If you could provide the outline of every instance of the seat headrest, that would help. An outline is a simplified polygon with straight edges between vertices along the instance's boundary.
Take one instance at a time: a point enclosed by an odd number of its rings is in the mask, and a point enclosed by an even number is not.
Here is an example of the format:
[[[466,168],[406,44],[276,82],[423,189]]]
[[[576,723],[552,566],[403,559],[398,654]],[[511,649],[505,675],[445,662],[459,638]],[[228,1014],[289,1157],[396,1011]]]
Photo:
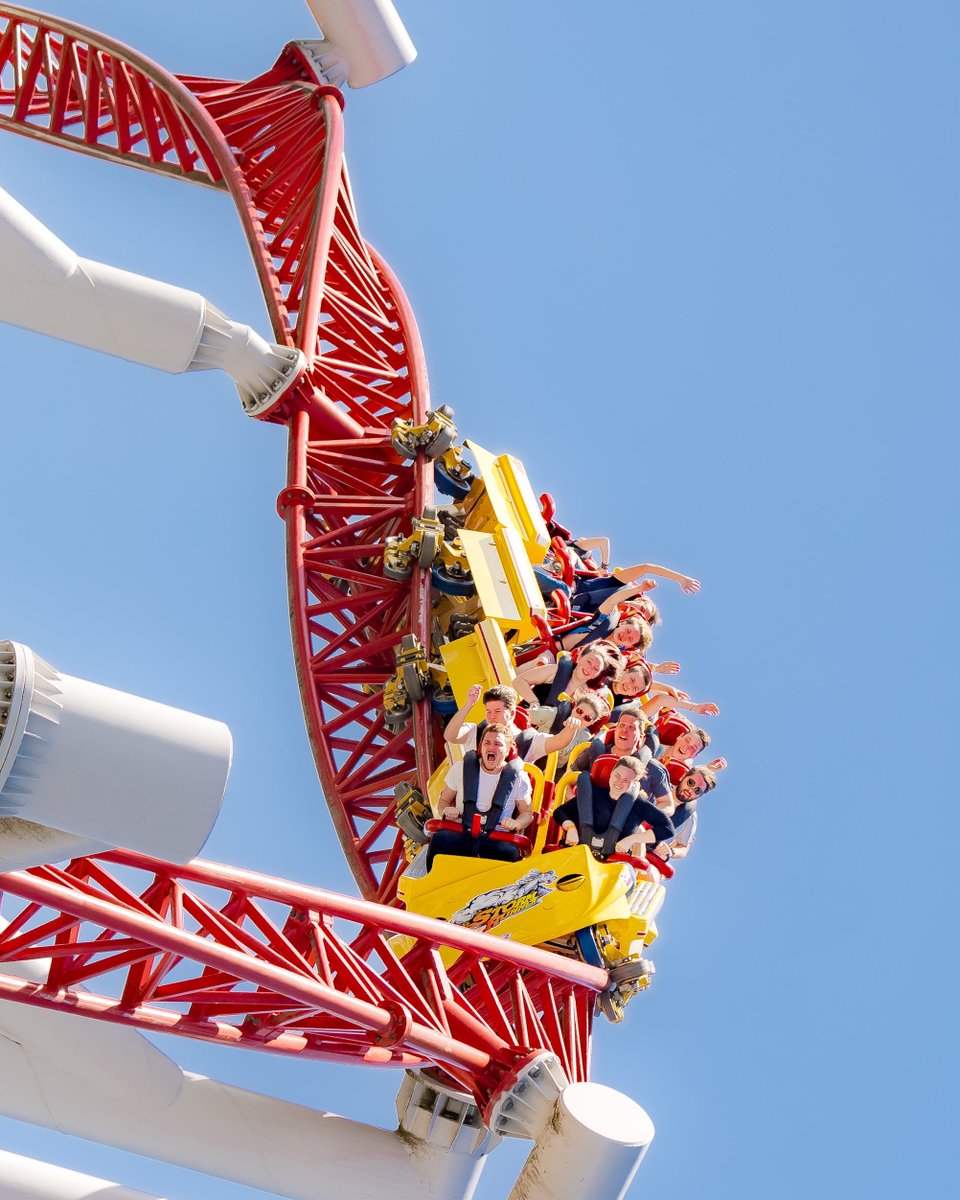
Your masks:
[[[611,773],[619,760],[619,756],[611,754],[599,755],[592,765],[590,771],[591,782],[600,787],[609,788]]]
[[[666,762],[668,774],[670,779],[671,785],[675,787],[680,781],[688,770],[688,766],[683,760],[677,759],[671,759]]]

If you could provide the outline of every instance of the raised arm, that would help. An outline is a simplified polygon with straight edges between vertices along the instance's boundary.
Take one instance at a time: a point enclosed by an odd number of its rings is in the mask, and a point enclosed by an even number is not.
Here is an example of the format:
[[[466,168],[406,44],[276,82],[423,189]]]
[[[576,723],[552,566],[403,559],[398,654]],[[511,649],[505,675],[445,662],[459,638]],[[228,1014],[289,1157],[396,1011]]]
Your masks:
[[[700,591],[701,584],[698,580],[657,564],[643,563],[618,570],[614,572],[615,577],[625,583],[633,582],[642,575],[655,575],[676,582],[684,592],[693,595]]]
[[[610,556],[610,543],[609,538],[602,536],[597,537],[583,538],[576,538],[574,542],[586,552],[595,549],[600,550],[601,562],[601,567],[605,569],[608,565]]]
[[[463,728],[468,714],[477,703],[482,693],[482,687],[474,684],[468,691],[465,702],[461,708],[451,717],[444,729],[444,740],[450,744],[462,745],[466,741],[467,735]]]
[[[641,706],[644,712],[652,721],[663,706],[668,705],[672,708],[681,709],[695,713],[699,715],[712,716],[719,715],[719,707],[713,702],[695,702],[681,693],[672,695],[662,692],[654,692]]]
[[[637,595],[652,590],[646,585],[654,583],[650,580],[645,580],[638,584],[630,584],[615,592],[600,604],[598,612],[605,615],[611,615],[620,603],[624,602]]]

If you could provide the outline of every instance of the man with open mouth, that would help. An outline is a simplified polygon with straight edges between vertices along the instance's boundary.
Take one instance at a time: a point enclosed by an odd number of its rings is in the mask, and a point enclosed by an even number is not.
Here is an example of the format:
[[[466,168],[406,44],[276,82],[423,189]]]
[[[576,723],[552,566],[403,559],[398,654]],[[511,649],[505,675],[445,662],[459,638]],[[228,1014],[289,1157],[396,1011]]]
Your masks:
[[[428,847],[427,870],[431,868],[437,854],[469,855],[516,863],[522,855],[520,849],[514,842],[493,837],[496,832],[519,833],[532,822],[531,785],[520,758],[510,755],[514,747],[513,728],[492,721],[484,729],[477,750],[468,752],[462,761],[453,765],[448,773],[440,797],[441,814],[445,820],[461,822],[461,830],[437,830],[432,836]]]

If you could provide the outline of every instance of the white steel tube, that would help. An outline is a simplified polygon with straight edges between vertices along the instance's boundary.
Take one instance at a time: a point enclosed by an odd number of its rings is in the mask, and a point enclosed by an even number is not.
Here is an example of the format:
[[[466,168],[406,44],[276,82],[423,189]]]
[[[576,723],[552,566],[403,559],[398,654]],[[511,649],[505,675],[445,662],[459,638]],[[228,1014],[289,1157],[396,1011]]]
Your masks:
[[[135,850],[181,863],[195,856],[211,830],[224,793],[232,755],[230,730],[222,723],[58,672],[30,649],[18,643],[0,641],[0,816],[51,828],[102,845]],[[16,854],[25,848],[15,825],[7,837],[0,821],[0,869],[10,870]]]
[[[484,1160],[483,1156],[446,1150],[409,1137],[186,1073],[177,1097],[168,1103],[154,1103],[149,1094],[139,1095],[122,1079],[122,1086],[113,1086],[114,1060],[105,1053],[100,1071],[83,1080],[63,1070],[64,1063],[0,1036],[0,1114],[295,1200],[342,1200],[346,1197],[388,1197],[392,1200],[471,1200]]]
[[[553,1117],[537,1141],[510,1195],[513,1200],[622,1200],[654,1135],[654,1126],[646,1112],[632,1099],[606,1086],[593,1083],[575,1083],[562,1092]]]
[[[42,1009],[19,1003],[3,1002],[0,1006],[0,1037],[10,1039],[83,1081],[94,1081],[101,1088],[112,1092],[119,1099],[126,1097],[142,1105],[145,1101],[160,1108],[175,1101],[183,1085],[183,1074],[180,1067],[137,1031],[88,1019],[75,1014]],[[0,973],[45,984],[51,963],[48,958],[1,963]],[[0,916],[0,933],[9,923]]]
[[[109,1193],[109,1200],[160,1200],[151,1195],[91,1176],[0,1150],[0,1200],[102,1200]]]
[[[351,87],[359,88],[378,82],[408,65],[416,58],[417,52],[391,0],[307,0],[308,5],[324,36],[320,56],[325,74],[338,84],[345,78]],[[343,64],[337,79],[336,59]]]
[[[254,413],[273,401],[295,380],[305,365],[304,356],[294,348],[269,344],[249,326],[230,321],[198,293],[78,256],[7,192],[0,188],[0,321],[170,373],[221,368],[235,380],[245,409]]]

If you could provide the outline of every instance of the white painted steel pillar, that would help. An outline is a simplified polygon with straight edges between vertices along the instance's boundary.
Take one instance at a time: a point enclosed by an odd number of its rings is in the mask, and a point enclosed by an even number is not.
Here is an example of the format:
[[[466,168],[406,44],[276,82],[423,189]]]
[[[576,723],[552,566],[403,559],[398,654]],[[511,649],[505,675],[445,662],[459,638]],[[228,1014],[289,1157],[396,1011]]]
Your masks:
[[[391,0],[305,0],[324,36],[323,42],[302,43],[310,51],[325,79],[338,88],[347,82],[352,88],[360,88],[380,81],[408,65],[416,58],[417,52]]]
[[[186,1072],[175,1095],[166,1085],[155,1091],[138,1086],[137,1074],[123,1069],[122,1060],[104,1047],[100,1065],[73,1074],[59,1037],[44,1051],[0,1035],[0,1114],[295,1200],[343,1200],[347,1197],[388,1197],[392,1200],[470,1200],[485,1159],[482,1153],[458,1153],[399,1132],[389,1131],[231,1086]],[[322,1072],[321,1066],[304,1063],[304,1068]]]
[[[80,257],[10,195],[0,187],[0,321],[170,373],[221,368],[235,380],[244,409],[254,415],[275,402],[299,376],[307,363],[301,351],[267,342],[249,326],[232,321],[198,293]]]
[[[0,871],[62,859],[63,851],[88,853],[118,846],[176,862],[186,862],[197,854],[213,826],[223,797],[232,758],[232,738],[225,724],[62,673],[20,643],[0,640]]]
[[[110,1200],[160,1200],[154,1196],[94,1177],[0,1150],[0,1200],[103,1200],[108,1193]]]
[[[622,1200],[654,1135],[654,1126],[646,1112],[632,1099],[606,1086],[593,1083],[575,1083],[562,1092],[552,1119],[538,1139],[510,1195],[510,1200]]]

